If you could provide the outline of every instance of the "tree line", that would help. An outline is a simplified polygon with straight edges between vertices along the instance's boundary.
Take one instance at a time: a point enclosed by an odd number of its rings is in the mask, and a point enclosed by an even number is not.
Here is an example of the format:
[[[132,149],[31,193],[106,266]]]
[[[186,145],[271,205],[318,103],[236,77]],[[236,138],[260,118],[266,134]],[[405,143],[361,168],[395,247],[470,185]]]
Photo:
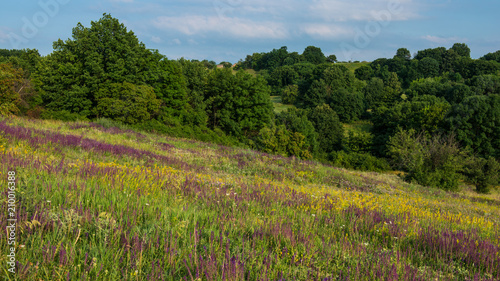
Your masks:
[[[240,145],[275,154],[311,159],[355,169],[381,171],[395,168],[406,172],[406,178],[423,184],[454,190],[461,179],[476,185],[478,191],[487,192],[489,186],[498,184],[500,149],[500,51],[475,59],[470,58],[470,50],[466,44],[456,43],[449,50],[443,47],[418,51],[413,57],[408,49],[400,48],[392,59],[381,58],[369,63],[363,63],[353,71],[348,64],[338,62],[335,55],[325,56],[319,47],[309,46],[300,54],[283,47],[264,53],[255,53],[238,62],[235,67],[217,68],[215,62],[182,59],[171,60],[157,51],[149,49],[117,19],[106,13],[89,27],[79,24],[73,29],[72,39],[54,41],[54,52],[42,57],[37,50],[0,50],[0,115],[17,114],[37,118],[73,120],[109,119],[141,129],[229,145]],[[281,96],[282,102],[294,106],[284,112],[274,113],[270,95]],[[370,130],[345,130],[346,126],[356,126],[360,121],[369,126]],[[249,69],[253,69],[256,75],[249,74]]]

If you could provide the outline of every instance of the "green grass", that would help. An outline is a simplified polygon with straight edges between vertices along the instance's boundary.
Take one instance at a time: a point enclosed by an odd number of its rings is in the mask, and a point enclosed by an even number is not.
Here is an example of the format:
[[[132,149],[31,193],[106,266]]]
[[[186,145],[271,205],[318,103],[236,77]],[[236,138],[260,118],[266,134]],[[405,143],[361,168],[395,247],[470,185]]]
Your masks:
[[[343,125],[345,132],[346,136],[349,132],[358,133],[370,133],[373,127],[373,125],[370,121],[366,120],[358,120],[360,121],[355,121],[351,123],[344,123]]]
[[[500,193],[497,187],[489,195],[478,195],[466,184],[456,194],[404,182],[396,174],[352,171],[323,165],[316,162],[275,156],[248,150],[142,132],[138,136],[124,127],[101,120],[102,127],[83,122],[40,121],[17,118],[0,118],[0,184],[7,187],[7,171],[16,170],[16,220],[16,259],[19,263],[14,274],[8,272],[7,254],[10,249],[5,231],[0,232],[0,270],[5,280],[306,280],[454,280],[499,280],[500,274]],[[0,214],[0,228],[6,229],[8,215],[6,207]],[[370,126],[361,122],[347,125],[350,129],[364,131]]]
[[[367,65],[371,62],[338,62],[340,63],[335,63],[337,64],[346,66],[353,74],[355,70],[356,69],[363,65]]]
[[[271,100],[273,103],[274,108],[274,112],[279,113],[286,110],[290,108],[295,108],[295,106],[293,105],[284,104],[283,105],[281,96],[271,96]]]

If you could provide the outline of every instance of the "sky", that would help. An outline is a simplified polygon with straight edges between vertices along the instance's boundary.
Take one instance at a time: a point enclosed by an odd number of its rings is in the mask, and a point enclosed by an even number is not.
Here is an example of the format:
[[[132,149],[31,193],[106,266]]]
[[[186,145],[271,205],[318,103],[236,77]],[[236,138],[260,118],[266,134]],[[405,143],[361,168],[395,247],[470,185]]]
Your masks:
[[[38,49],[43,56],[52,52],[53,41],[71,39],[72,30],[79,22],[88,28],[92,21],[98,21],[105,12],[118,19],[150,49],[156,49],[170,59],[186,58],[191,59],[236,62],[250,54],[270,51],[284,46],[288,46],[288,51],[301,53],[308,46],[320,47],[325,55],[335,54],[340,61],[372,61],[378,58],[392,58],[399,48],[408,48],[413,55],[419,50],[444,46],[449,49],[454,43],[466,43],[470,48],[472,58],[478,58],[487,53],[500,50],[500,16],[500,0],[368,0],[360,1],[338,0],[185,0],[181,1],[173,0],[88,0],[84,1],[68,0],[20,0],[3,2],[0,12],[0,49]]]

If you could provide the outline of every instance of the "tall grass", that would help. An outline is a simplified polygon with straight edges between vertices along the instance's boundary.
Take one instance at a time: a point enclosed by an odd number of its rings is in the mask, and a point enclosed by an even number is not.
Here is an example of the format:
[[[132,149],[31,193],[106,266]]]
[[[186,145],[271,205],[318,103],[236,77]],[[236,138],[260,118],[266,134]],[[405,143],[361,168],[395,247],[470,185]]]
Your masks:
[[[180,140],[97,123],[67,123],[48,121],[30,121],[16,118],[0,121],[0,129],[5,145],[0,148],[0,169],[3,185],[8,170],[16,170],[18,178],[16,274],[8,274],[5,262],[0,263],[0,269],[9,280],[349,280],[500,280],[500,199],[497,193],[478,197],[469,193],[448,193],[435,189],[404,183],[394,175],[356,172],[268,154],[194,141]],[[0,249],[7,254],[6,232],[0,232]],[[7,214],[0,212],[0,226],[5,230]],[[3,188],[1,197],[6,198],[8,192]]]

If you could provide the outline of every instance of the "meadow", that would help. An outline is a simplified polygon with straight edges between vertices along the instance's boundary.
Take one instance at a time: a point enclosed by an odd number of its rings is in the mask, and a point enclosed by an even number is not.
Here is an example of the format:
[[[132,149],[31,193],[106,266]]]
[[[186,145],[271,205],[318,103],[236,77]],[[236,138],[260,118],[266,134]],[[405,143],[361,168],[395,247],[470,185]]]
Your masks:
[[[16,274],[10,273],[7,266],[8,240],[6,231],[0,232],[0,269],[5,280],[346,280],[500,280],[500,194],[497,188],[487,195],[474,193],[471,186],[462,185],[460,192],[453,193],[404,182],[395,174],[352,171],[294,158],[287,158],[253,151],[135,131],[101,121],[89,122],[68,122],[26,119],[14,117],[0,119],[0,181],[2,188],[1,201],[6,204],[8,171],[16,172]],[[6,206],[0,214],[0,225],[5,231],[9,217]]]

